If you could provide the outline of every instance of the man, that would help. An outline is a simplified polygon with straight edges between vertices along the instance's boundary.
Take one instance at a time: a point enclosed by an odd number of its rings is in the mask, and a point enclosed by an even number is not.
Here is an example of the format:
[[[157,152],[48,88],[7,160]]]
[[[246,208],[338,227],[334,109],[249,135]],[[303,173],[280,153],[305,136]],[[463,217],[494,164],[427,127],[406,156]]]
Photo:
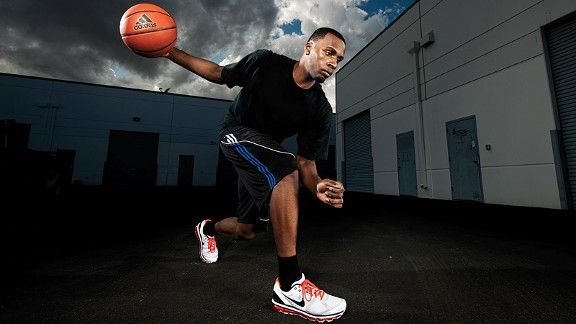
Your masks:
[[[338,208],[342,208],[344,188],[340,182],[320,178],[317,172],[315,159],[326,159],[332,114],[332,109],[319,84],[334,73],[345,52],[345,40],[341,34],[331,28],[320,28],[313,33],[305,45],[299,61],[265,50],[255,51],[236,63],[222,67],[217,64],[188,54],[174,47],[165,57],[209,81],[230,87],[239,86],[243,88],[235,99],[223,124],[220,136],[220,146],[224,154],[233,165],[239,176],[238,187],[239,202],[237,217],[227,218],[215,223],[208,219],[198,224],[195,229],[200,247],[200,259],[207,263],[217,262],[218,255],[215,234],[223,234],[242,239],[253,239],[261,222],[271,220],[278,258],[279,274],[273,288],[273,306],[277,311],[319,321],[329,321],[341,317],[346,308],[346,300],[325,293],[305,278],[298,265],[296,250],[299,181],[320,200],[328,205]],[[287,152],[279,143],[284,139],[297,133],[298,155]]]

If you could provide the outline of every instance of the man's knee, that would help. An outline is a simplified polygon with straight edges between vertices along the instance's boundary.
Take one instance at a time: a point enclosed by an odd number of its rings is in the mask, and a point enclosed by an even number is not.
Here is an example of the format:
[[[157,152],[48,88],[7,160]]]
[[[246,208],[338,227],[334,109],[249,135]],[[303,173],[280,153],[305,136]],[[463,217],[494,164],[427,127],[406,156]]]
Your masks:
[[[256,236],[256,232],[255,234],[254,229],[255,225],[251,224],[245,224],[239,223],[237,227],[236,234],[236,238],[238,239],[247,240],[251,240],[255,238]]]
[[[298,170],[294,170],[293,172],[285,176],[281,181],[283,182],[298,183],[299,181],[299,175]]]

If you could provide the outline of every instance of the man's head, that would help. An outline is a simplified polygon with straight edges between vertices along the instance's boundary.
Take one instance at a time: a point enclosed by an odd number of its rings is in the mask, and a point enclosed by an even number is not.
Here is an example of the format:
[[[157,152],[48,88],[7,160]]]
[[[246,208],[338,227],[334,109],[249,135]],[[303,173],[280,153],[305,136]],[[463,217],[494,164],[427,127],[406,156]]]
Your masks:
[[[344,37],[334,29],[324,27],[316,30],[309,38],[304,48],[303,59],[306,68],[314,80],[321,83],[325,81],[328,77],[334,73],[339,62],[343,60],[344,56],[346,43]]]

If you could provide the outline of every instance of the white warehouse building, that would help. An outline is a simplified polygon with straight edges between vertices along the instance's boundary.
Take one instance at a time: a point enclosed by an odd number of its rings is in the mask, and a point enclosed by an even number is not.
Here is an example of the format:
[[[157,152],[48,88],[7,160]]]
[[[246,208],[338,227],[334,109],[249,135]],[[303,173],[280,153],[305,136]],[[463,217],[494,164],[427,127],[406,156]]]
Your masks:
[[[216,182],[219,157],[217,138],[220,125],[230,105],[230,101],[123,88],[5,74],[0,74],[0,117],[4,152],[10,151],[10,147],[19,143],[27,149],[37,152],[59,152],[73,162],[70,182],[91,185],[109,184],[113,185],[204,186],[214,186]],[[11,171],[9,167],[5,172],[9,175]],[[15,165],[20,163],[17,157]]]
[[[420,0],[415,3],[336,73],[337,118],[336,149],[337,172],[349,191],[408,196],[446,200],[467,200],[495,204],[562,209],[574,209],[576,199],[576,107],[576,1],[570,0]]]

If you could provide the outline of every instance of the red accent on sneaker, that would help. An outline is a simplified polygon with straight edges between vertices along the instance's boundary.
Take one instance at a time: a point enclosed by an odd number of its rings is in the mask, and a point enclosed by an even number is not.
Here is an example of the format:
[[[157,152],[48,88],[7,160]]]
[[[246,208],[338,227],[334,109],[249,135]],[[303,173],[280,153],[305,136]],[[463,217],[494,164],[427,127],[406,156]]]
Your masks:
[[[206,219],[195,226],[195,233],[197,238],[199,242],[199,255],[201,260],[206,263],[212,263],[217,261],[217,246],[216,240],[214,236],[209,236],[203,233],[203,225],[208,222],[212,220]],[[203,246],[206,246],[209,255],[204,256],[203,251]],[[215,257],[216,259],[211,259]]]
[[[276,311],[286,314],[299,316],[305,319],[322,323],[323,322],[330,322],[334,320],[338,319],[343,315],[341,314],[331,317],[321,318],[317,318],[307,314],[299,312],[274,304],[273,306]]]
[[[216,241],[214,236],[207,236],[208,238],[208,248],[211,253],[214,253],[216,249]]]
[[[302,284],[301,283],[302,289],[302,294],[304,299],[309,302],[310,301],[314,298],[318,298],[321,300],[324,298],[325,292],[319,288],[307,279],[306,278]]]

